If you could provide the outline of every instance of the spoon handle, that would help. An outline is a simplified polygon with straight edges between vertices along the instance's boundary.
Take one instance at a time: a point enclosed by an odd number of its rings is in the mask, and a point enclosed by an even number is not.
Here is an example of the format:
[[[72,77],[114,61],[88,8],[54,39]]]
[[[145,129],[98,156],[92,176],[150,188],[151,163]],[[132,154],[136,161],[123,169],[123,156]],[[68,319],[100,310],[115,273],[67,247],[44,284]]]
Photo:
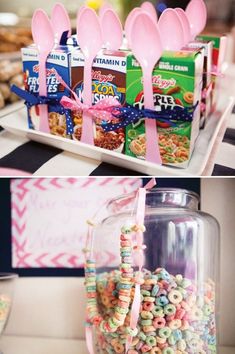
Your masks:
[[[92,104],[92,74],[91,76],[92,65],[93,61],[87,61],[85,58],[84,69],[84,79],[83,98],[83,102],[90,107]],[[81,142],[92,145],[94,145],[93,128],[93,120],[91,115],[87,112],[83,112],[83,118],[82,129]]]
[[[159,141],[158,136],[156,122],[154,119],[147,119],[145,120],[146,130],[146,157],[147,161],[154,162],[152,163],[163,164],[162,163],[158,142]],[[145,70],[147,69],[143,70],[143,76],[144,98],[144,104],[145,108],[154,110],[153,88],[152,83],[152,70]]]
[[[42,96],[47,96],[47,90],[46,71],[46,66],[47,54],[43,53],[39,55],[39,95]],[[40,121],[39,130],[42,132],[46,133],[50,133],[50,131],[48,119],[48,109],[47,105],[40,105],[39,107],[40,117]]]

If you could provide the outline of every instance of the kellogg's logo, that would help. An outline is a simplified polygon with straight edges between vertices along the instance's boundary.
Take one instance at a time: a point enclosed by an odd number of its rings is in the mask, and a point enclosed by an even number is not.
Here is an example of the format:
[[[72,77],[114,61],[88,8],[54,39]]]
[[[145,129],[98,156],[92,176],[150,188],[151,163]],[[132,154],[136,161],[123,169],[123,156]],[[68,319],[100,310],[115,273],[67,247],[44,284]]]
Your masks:
[[[56,75],[57,71],[53,68],[47,68],[46,71],[46,76],[49,76]],[[37,64],[38,65],[34,65],[33,68],[33,72],[38,73],[39,73],[39,65]]]
[[[153,84],[161,89],[166,89],[171,87],[175,87],[176,83],[176,80],[172,78],[170,79],[163,79],[161,75],[156,75],[152,77],[152,82]],[[143,78],[142,81],[143,83]]]
[[[98,71],[92,70],[92,79],[95,80],[99,81],[101,83],[109,82],[113,82],[113,81],[115,78],[115,76],[111,74],[106,75],[102,74],[101,75],[101,71]]]
[[[154,85],[162,89],[166,89],[172,87],[174,87],[176,84],[176,80],[172,78],[168,80],[166,79],[162,79],[162,76],[160,75],[156,75],[158,76],[153,76],[152,81]]]

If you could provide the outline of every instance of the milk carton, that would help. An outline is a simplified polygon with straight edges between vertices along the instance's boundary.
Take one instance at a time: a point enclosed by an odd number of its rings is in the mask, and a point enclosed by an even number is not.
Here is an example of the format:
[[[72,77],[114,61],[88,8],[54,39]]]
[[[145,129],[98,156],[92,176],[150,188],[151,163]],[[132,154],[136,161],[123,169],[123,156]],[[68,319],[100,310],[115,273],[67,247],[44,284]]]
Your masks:
[[[126,100],[126,82],[127,60],[128,52],[122,51],[118,51],[114,52],[110,51],[102,51],[94,60],[92,68],[92,102],[94,105],[105,98],[113,97],[117,99],[121,104],[125,104]],[[125,134],[124,129],[121,128],[111,132],[104,132],[101,124],[102,122],[98,117],[94,119],[93,132],[95,146],[118,152],[122,152],[124,147],[124,136]],[[72,82],[72,88],[81,100],[83,99],[82,95],[83,91],[84,57],[80,50],[78,50],[73,53],[71,62]],[[82,114],[75,111],[76,112],[72,112],[72,116],[74,127],[73,139],[80,141],[81,137],[83,119]],[[116,121],[114,117],[110,122],[115,123]]]
[[[223,80],[222,73],[223,75],[223,66],[225,59],[226,56],[227,42],[228,39],[226,35],[219,36],[213,35],[201,35],[197,37],[198,42],[199,41],[212,41],[213,45],[212,60],[212,73],[213,71],[212,78],[213,87],[212,98],[212,110],[216,110],[217,104],[219,100],[221,92],[220,83],[221,85],[221,80]]]
[[[203,79],[202,92],[203,90],[201,105],[201,119],[200,126],[203,128],[208,117],[212,110],[212,71],[213,69],[212,64],[213,46],[213,42],[209,40],[205,41],[207,40],[201,41],[203,40],[199,40],[188,43],[188,48],[197,49],[203,48],[204,50],[204,60],[203,75]]]

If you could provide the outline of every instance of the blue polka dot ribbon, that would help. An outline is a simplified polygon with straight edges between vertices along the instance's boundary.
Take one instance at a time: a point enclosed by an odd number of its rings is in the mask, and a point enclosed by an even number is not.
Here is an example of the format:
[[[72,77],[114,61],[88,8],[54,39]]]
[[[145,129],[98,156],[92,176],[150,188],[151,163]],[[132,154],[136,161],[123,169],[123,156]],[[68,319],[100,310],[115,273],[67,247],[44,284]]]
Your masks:
[[[41,105],[45,104],[47,105],[49,104],[55,111],[56,112],[62,115],[65,115],[66,119],[66,131],[67,135],[72,135],[73,133],[73,124],[70,112],[70,110],[66,109],[60,104],[60,100],[43,96],[37,96],[16,86],[17,85],[12,85],[10,90],[22,99],[25,100],[25,104],[28,109],[36,105]]]
[[[192,122],[194,115],[196,109],[197,109],[199,102],[197,102],[194,106],[186,107],[185,108],[177,106],[172,109],[165,109],[158,111],[147,109],[140,109],[131,105],[127,105],[123,107],[114,107],[112,111],[113,117],[120,119],[119,123],[114,124],[103,121],[102,123],[102,127],[105,132],[113,131],[128,126],[129,124],[136,123],[141,119],[145,119],[145,118],[157,120],[161,122],[167,122],[172,126],[176,126],[176,122],[179,121],[188,122]]]

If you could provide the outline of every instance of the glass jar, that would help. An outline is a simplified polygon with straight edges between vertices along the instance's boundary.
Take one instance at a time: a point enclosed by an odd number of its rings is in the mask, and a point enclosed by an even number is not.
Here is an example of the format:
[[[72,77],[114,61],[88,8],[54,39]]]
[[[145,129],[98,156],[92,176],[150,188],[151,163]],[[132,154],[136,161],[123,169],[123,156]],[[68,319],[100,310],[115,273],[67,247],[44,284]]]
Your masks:
[[[4,273],[0,273],[0,337],[4,330],[8,321],[12,305],[14,288],[15,282],[18,276],[17,274]],[[1,354],[1,349],[0,352]]]
[[[217,221],[210,215],[199,210],[199,196],[193,192],[179,189],[168,189],[158,188],[147,192],[144,223],[146,230],[143,234],[143,239],[145,247],[143,273],[144,281],[141,285],[141,302],[137,330],[132,334],[132,341],[128,354],[147,353],[155,354],[190,353],[204,354],[216,353],[217,347],[216,325],[218,313],[217,301],[219,273],[219,226]],[[120,287],[120,235],[131,225],[135,224],[135,218],[136,198],[135,194],[130,194],[112,200],[108,205],[109,216],[105,219],[95,228],[93,241],[94,257],[97,269],[97,290],[98,310],[106,320],[114,314],[114,307],[119,304],[118,291]],[[96,327],[96,333],[97,353],[125,353],[125,342],[130,334],[130,313],[135,291],[135,280],[130,291],[130,300],[127,311],[121,310],[121,318],[126,317],[122,325],[109,333]],[[132,256],[133,280],[137,269],[138,261],[133,250]],[[131,234],[131,243],[135,244],[135,236]],[[123,302],[127,301],[124,295]]]

